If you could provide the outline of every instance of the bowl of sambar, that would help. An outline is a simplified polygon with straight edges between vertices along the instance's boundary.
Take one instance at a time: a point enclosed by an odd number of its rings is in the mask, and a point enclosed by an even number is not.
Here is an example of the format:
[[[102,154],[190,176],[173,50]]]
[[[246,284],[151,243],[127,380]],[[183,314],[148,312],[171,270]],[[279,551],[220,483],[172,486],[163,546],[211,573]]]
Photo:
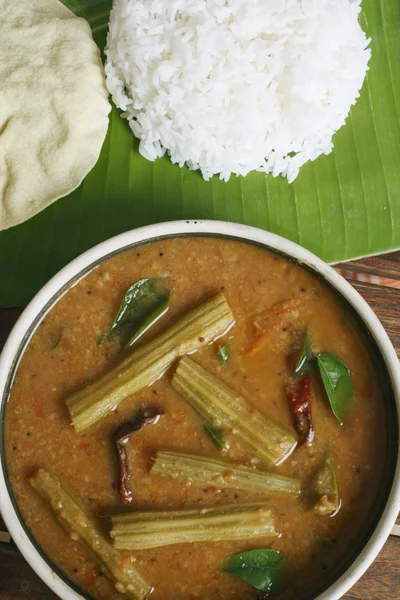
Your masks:
[[[43,288],[24,311],[6,343],[0,361],[0,388],[2,396],[2,456],[0,508],[11,535],[32,567],[61,598],[71,600],[83,596],[92,599],[256,600],[269,597],[281,600],[337,600],[356,582],[382,548],[399,511],[399,364],[394,350],[378,319],[357,292],[330,267],[303,248],[276,235],[247,226],[213,221],[182,221],[144,227],[110,239],[75,259]]]

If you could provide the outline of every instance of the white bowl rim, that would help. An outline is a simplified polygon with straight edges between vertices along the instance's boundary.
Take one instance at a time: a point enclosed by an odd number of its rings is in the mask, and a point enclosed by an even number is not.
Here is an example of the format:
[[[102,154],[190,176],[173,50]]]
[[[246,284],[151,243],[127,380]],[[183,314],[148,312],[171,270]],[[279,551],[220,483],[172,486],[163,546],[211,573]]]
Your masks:
[[[400,431],[400,367],[396,353],[388,336],[374,312],[354,288],[331,267],[309,251],[295,243],[270,232],[238,223],[210,220],[181,220],[150,225],[122,233],[99,244],[77,257],[55,275],[35,296],[18,319],[7,340],[0,357],[0,397],[4,400],[8,376],[25,335],[37,317],[62,288],[83,271],[87,272],[88,267],[105,259],[111,254],[122,251],[130,246],[142,244],[158,238],[167,238],[183,235],[204,235],[229,237],[257,243],[268,248],[282,252],[316,271],[340,293],[356,311],[364,322],[379,348],[387,369],[393,390],[397,409],[397,426]],[[329,587],[314,600],[339,600],[367,570],[385,544],[400,511],[400,447],[392,488],[384,510],[374,531],[363,549],[344,574]],[[1,460],[0,477],[0,512],[12,538],[29,564],[51,590],[63,600],[81,600],[82,596],[54,572],[35,546],[22,525],[14,507],[6,482],[6,476]],[[0,453],[3,447],[3,427],[0,429]]]

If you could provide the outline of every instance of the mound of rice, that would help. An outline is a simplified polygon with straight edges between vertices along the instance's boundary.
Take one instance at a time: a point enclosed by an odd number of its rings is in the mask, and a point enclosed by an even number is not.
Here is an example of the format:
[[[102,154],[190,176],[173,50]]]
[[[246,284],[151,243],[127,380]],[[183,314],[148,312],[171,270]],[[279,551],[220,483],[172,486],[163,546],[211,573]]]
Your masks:
[[[358,22],[361,0],[115,0],[110,19],[106,56],[107,85],[115,103],[123,112],[133,132],[140,140],[140,154],[152,161],[168,152],[173,162],[200,170],[205,180],[218,173],[221,179],[228,180],[231,174],[244,175],[254,170],[285,176],[292,182],[304,163],[332,150],[332,136],[343,125],[351,107],[355,103],[366,74],[370,57],[369,43]]]

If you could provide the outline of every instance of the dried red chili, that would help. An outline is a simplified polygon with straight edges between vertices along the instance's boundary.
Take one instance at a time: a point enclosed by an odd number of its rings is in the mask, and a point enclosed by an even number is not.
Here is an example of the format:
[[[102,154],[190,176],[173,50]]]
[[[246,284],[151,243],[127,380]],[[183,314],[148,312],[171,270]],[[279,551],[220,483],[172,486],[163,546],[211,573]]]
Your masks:
[[[310,376],[306,375],[301,378],[293,381],[285,388],[289,401],[294,420],[294,424],[299,437],[299,445],[306,443],[311,444],[314,438],[315,433],[312,422],[311,403],[311,393]]]
[[[138,411],[133,421],[124,424],[114,433],[113,440],[116,446],[119,462],[119,490],[121,501],[126,504],[131,503],[133,498],[130,483],[130,477],[129,466],[125,446],[130,436],[138,432],[148,425],[156,424],[164,413],[164,408],[159,405],[151,405]]]

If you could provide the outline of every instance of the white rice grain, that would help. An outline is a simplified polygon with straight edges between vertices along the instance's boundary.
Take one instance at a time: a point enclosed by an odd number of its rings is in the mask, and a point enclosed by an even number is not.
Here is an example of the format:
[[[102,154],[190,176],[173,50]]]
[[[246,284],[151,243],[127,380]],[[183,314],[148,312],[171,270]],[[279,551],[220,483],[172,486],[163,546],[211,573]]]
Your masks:
[[[106,53],[106,83],[115,103],[123,112],[135,136],[140,139],[140,154],[152,161],[168,152],[173,162],[200,170],[206,180],[217,174],[226,181],[232,173],[244,176],[254,170],[285,176],[292,182],[305,162],[332,151],[332,136],[344,123],[364,81],[370,57],[369,43],[358,22],[361,0],[114,0],[110,21]]]

